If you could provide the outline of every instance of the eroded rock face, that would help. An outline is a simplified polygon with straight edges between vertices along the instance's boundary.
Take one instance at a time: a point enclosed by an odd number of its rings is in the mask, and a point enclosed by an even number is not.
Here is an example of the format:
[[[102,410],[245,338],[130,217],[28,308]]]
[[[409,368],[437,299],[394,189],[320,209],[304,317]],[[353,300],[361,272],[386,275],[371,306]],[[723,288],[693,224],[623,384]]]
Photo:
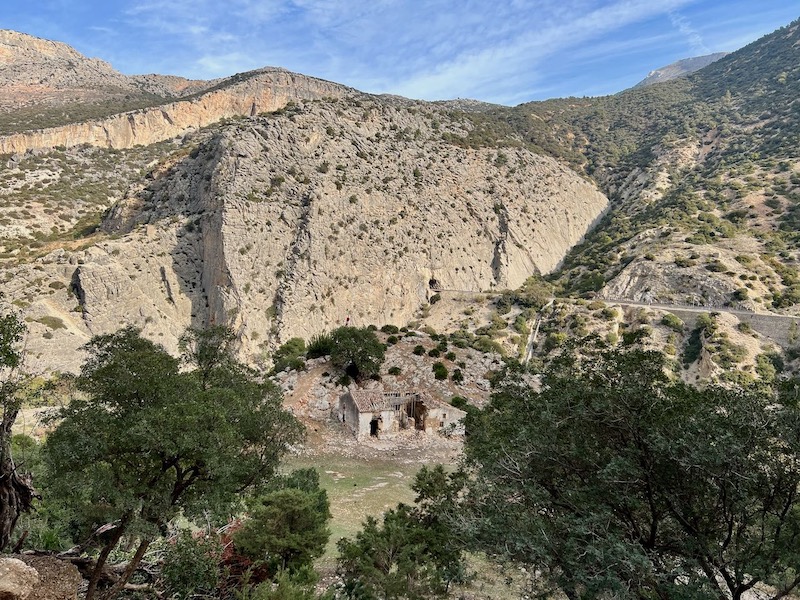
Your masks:
[[[32,592],[39,581],[39,575],[35,569],[27,565],[19,559],[4,557],[0,559],[0,600],[26,600],[30,597]]]
[[[0,136],[0,154],[22,153],[34,149],[78,146],[84,144],[117,149],[130,148],[136,145],[147,145],[179,136],[228,118],[251,116],[280,109],[291,101],[320,99],[327,97],[340,97],[353,91],[344,86],[278,69],[265,69],[228,79],[224,85],[193,98],[164,104],[159,106],[118,114],[104,119],[15,134]]]
[[[145,334],[175,351],[179,334],[189,325],[230,324],[239,334],[243,356],[252,362],[289,337],[308,338],[342,324],[407,324],[438,289],[473,291],[519,287],[530,274],[551,272],[607,206],[607,200],[596,187],[556,161],[521,149],[465,149],[444,142],[441,134],[464,127],[424,103],[391,102],[361,95],[343,99],[300,103],[278,115],[244,119],[226,126],[210,139],[201,138],[185,156],[115,207],[104,226],[115,237],[80,252],[51,254],[36,265],[18,268],[9,284],[11,298],[35,284],[47,289],[51,277],[70,281],[67,288],[36,297],[26,311],[33,332],[28,362],[53,369],[53,347],[58,347],[58,369],[75,370],[82,359],[75,349],[92,335],[114,331],[127,323],[142,327]]]

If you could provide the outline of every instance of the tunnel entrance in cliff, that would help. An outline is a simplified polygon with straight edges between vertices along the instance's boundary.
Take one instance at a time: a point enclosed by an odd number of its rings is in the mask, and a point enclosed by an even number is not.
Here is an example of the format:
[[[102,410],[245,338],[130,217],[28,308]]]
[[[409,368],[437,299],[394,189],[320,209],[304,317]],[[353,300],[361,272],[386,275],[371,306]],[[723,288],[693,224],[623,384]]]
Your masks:
[[[442,286],[441,282],[437,279],[432,277],[429,281],[429,288],[432,290],[436,291],[440,291],[442,290]]]

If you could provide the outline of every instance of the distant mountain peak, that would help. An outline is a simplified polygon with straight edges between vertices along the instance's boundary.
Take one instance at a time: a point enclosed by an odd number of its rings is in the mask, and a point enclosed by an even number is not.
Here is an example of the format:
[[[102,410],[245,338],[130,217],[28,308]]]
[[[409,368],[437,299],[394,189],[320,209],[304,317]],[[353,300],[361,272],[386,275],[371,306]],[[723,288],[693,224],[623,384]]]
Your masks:
[[[728,54],[727,52],[719,52],[701,56],[683,59],[651,71],[646,78],[639,82],[633,87],[642,87],[666,81],[691,74],[722,58]]]

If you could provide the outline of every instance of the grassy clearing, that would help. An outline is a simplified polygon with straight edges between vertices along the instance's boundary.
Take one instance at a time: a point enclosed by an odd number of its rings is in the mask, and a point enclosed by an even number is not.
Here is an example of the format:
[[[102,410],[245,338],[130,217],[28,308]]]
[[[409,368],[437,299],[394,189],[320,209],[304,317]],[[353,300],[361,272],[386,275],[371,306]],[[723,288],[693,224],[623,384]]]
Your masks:
[[[331,504],[332,519],[331,526],[332,534],[324,555],[320,560],[320,567],[334,567],[336,555],[336,542],[343,537],[353,537],[360,529],[365,518],[370,515],[379,518],[384,512],[402,502],[409,504],[413,503],[415,493],[409,488],[420,465],[411,465],[389,460],[366,459],[327,455],[314,457],[294,457],[284,462],[287,470],[312,467],[318,470],[322,487],[327,491]]]

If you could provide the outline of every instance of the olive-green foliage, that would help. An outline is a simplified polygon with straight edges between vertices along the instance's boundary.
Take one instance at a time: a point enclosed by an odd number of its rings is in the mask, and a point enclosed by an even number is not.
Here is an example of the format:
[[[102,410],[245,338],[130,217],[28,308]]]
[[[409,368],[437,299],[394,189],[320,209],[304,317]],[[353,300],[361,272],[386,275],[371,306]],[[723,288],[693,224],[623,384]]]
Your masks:
[[[16,529],[25,535],[24,549],[55,551],[62,551],[73,545],[69,530],[69,511],[49,494],[47,472],[41,458],[41,444],[26,434],[14,434],[11,441],[11,453],[18,468],[24,468],[26,473],[32,474],[38,491],[43,497],[35,504],[35,510],[23,513],[19,517]]]
[[[494,352],[501,355],[505,355],[505,351],[501,345],[490,337],[486,335],[479,335],[472,340],[470,345],[474,349],[484,353]]]
[[[255,561],[268,564],[273,572],[280,570],[294,572],[301,568],[312,564],[314,559],[322,554],[330,534],[327,523],[331,516],[328,506],[327,496],[323,496],[324,502],[320,502],[319,490],[316,492],[290,487],[266,493],[253,501],[248,513],[248,518],[234,536],[234,542],[238,550]]]
[[[212,595],[216,590],[220,580],[220,557],[222,548],[217,539],[211,536],[195,535],[186,530],[180,530],[174,539],[168,540],[165,546],[161,568],[161,575],[165,591],[169,597],[185,600],[198,596]]]
[[[32,499],[30,486],[26,484],[13,459],[12,438],[12,428],[20,408],[22,400],[18,392],[21,386],[22,380],[17,371],[24,357],[22,343],[27,327],[15,314],[0,315],[0,412],[0,469],[0,534],[0,552],[8,544],[20,513],[30,510]]]
[[[682,320],[674,314],[670,313],[666,313],[661,320],[661,324],[677,332],[682,332],[684,328],[684,324]]]
[[[608,350],[583,347],[578,354],[569,351],[559,356],[543,374],[538,392],[512,371],[496,382],[489,406],[467,417],[466,455],[471,468],[470,489],[462,508],[469,514],[463,531],[472,543],[471,548],[496,555],[501,562],[518,561],[541,575],[542,595],[559,589],[569,597],[674,598],[707,599],[738,596],[739,592],[765,581],[776,588],[769,593],[775,599],[797,587],[796,569],[800,559],[800,500],[796,494],[800,475],[800,407],[797,402],[798,382],[791,382],[787,390],[753,391],[732,386],[697,389],[667,375],[667,360],[661,353],[636,349]]]
[[[566,333],[560,332],[550,332],[545,339],[543,346],[544,352],[549,352],[565,343],[568,337]]]
[[[378,339],[374,332],[366,328],[344,327],[336,328],[331,334],[331,360],[333,364],[358,381],[379,374],[380,368],[385,358],[385,349]]]
[[[311,338],[306,351],[306,356],[310,359],[323,357],[331,354],[333,347],[331,335],[327,333],[321,333]]]
[[[300,370],[304,368],[305,363],[302,357],[306,350],[305,341],[301,338],[295,337],[290,339],[279,347],[275,352],[272,357],[274,364],[273,373],[277,373],[287,369]]]
[[[432,370],[436,380],[446,380],[448,376],[448,370],[442,362],[435,362],[432,366]]]
[[[447,520],[454,510],[458,496],[464,485],[464,478],[461,472],[448,475],[440,465],[432,469],[422,467],[412,486],[417,495],[415,508],[400,504],[397,508],[385,512],[381,522],[370,516],[354,539],[344,538],[337,543],[339,551],[338,572],[343,580],[343,597],[352,600],[397,600],[401,599],[418,600],[434,597],[445,597],[451,584],[465,581],[467,577],[462,546],[451,534],[451,529]]]
[[[280,571],[275,577],[273,581],[268,581],[237,591],[236,600],[316,600],[329,598],[333,600],[331,595],[318,596],[315,591],[313,582],[306,581],[308,578],[284,571]]]
[[[460,396],[453,396],[450,401],[450,404],[459,409],[464,409],[468,404],[467,399]]]
[[[161,534],[167,522],[182,512],[186,517],[226,515],[244,489],[269,481],[288,446],[302,439],[302,426],[282,407],[280,390],[236,360],[231,352],[232,333],[229,329],[189,330],[182,340],[186,369],[162,347],[141,337],[138,330],[129,327],[112,334],[94,337],[85,347],[88,356],[76,384],[82,393],[54,415],[54,427],[43,450],[51,484],[50,493],[71,505],[83,541],[93,523],[118,522],[114,535],[106,539],[95,570],[101,570],[109,554],[129,531],[144,547]],[[91,600],[95,590],[91,581],[86,596]]]

